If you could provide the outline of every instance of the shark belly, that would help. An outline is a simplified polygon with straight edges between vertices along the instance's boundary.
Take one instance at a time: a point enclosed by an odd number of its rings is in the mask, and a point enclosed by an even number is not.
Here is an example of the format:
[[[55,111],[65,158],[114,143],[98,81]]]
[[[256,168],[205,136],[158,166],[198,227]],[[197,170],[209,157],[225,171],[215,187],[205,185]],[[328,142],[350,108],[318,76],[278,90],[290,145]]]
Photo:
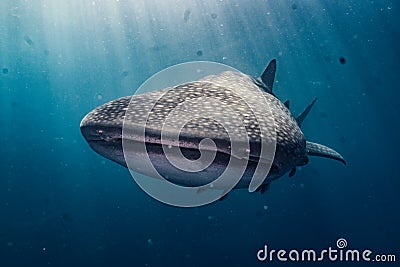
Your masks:
[[[191,187],[197,187],[212,183],[222,175],[228,166],[232,156],[226,153],[221,152],[217,152],[213,161],[205,168],[199,171],[193,172],[189,172],[176,167],[170,161],[179,160],[178,156],[175,160],[170,156],[167,158],[164,151],[165,148],[159,144],[146,143],[146,153],[135,151],[124,151],[129,160],[138,163],[134,166],[130,166],[130,169],[135,172],[154,178],[154,170],[162,177],[166,180],[177,185]],[[242,171],[239,166],[246,165],[246,168],[235,187],[236,189],[247,188],[254,174],[256,167],[260,164],[266,164],[254,159],[236,159],[234,160],[240,160],[242,164],[239,164],[236,171],[239,175]],[[193,167],[200,154],[199,150],[181,147],[180,149],[182,153],[187,159],[192,160],[190,167]],[[275,168],[273,165],[268,177],[264,180],[264,184],[268,183],[276,177]],[[141,164],[142,160],[146,159],[147,156],[150,160],[154,169],[144,168],[145,164]],[[237,177],[232,177],[232,180],[236,180]],[[233,164],[233,169],[237,166]],[[175,154],[171,154],[173,158]]]

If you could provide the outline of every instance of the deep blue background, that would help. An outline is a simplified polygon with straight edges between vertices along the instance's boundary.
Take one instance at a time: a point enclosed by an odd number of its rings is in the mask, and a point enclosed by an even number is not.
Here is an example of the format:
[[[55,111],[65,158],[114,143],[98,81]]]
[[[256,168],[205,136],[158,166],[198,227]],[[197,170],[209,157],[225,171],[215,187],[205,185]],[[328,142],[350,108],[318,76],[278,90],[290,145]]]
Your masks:
[[[399,26],[399,5],[397,1],[186,1],[182,0],[150,1],[139,0],[91,1],[78,0],[36,1],[5,0],[0,2],[0,150],[0,266],[266,266],[272,263],[257,263],[256,252],[266,244],[275,249],[309,248],[320,249],[335,245],[337,238],[345,237],[351,248],[370,249],[377,253],[395,253],[400,261],[399,168],[399,119],[400,111],[398,82],[400,73]],[[291,99],[291,110],[296,114],[316,96],[320,99],[303,125],[303,130],[308,140],[324,143],[341,152],[348,162],[348,166],[326,159],[314,158],[292,178],[284,177],[274,183],[267,194],[262,195],[241,190],[232,191],[226,200],[199,208],[186,209],[167,206],[154,200],[139,189],[127,170],[93,152],[82,137],[79,128],[80,121],[87,112],[106,101],[130,94],[153,74],[173,64],[195,60],[208,60],[224,63],[257,77],[271,58],[277,58],[278,68],[275,91],[282,100]],[[346,59],[345,65],[339,62],[340,56]]]

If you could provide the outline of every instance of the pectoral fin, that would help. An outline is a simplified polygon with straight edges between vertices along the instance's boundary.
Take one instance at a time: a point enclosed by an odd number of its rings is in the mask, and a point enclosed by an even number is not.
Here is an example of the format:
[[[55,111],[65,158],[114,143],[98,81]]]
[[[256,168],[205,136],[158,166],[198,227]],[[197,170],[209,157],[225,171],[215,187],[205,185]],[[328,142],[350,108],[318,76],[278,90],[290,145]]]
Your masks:
[[[270,183],[265,183],[267,184],[263,184],[260,186],[259,187],[257,190],[258,191],[262,194],[264,194],[267,190],[268,192],[269,186],[270,188]]]
[[[296,167],[294,167],[289,173],[289,177],[293,177],[295,175],[296,171]]]

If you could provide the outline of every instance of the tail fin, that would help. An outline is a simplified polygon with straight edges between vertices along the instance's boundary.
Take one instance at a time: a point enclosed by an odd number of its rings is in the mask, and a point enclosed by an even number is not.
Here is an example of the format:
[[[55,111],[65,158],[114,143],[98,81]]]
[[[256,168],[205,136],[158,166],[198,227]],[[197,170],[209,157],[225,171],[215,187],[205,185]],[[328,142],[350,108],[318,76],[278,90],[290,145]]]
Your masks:
[[[307,141],[306,144],[306,148],[307,154],[313,156],[317,156],[329,158],[334,159],[340,161],[344,164],[346,165],[346,161],[344,159],[339,153],[332,149],[326,146],[319,144]]]

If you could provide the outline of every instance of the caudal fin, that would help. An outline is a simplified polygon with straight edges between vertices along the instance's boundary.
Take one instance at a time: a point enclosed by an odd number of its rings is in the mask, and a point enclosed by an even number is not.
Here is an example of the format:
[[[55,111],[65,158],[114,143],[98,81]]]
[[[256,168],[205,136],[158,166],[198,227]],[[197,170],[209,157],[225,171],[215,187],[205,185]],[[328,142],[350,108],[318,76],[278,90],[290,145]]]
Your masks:
[[[309,142],[307,140],[306,145],[306,147],[307,155],[324,157],[327,158],[329,158],[340,161],[344,164],[346,165],[346,161],[344,159],[339,153],[332,149],[328,147],[317,143]]]

